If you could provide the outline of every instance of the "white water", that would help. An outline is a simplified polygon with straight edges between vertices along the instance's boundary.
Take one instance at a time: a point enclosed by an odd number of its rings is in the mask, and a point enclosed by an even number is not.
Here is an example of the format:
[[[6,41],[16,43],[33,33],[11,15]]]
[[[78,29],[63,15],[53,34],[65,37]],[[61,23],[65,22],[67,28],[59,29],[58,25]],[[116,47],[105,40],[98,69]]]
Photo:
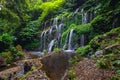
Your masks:
[[[52,43],[56,40],[58,42],[59,42],[59,45],[57,45],[54,47],[61,47],[61,45],[60,44],[62,44],[61,33],[62,35],[62,29],[64,26],[63,21],[63,17],[60,24],[58,26],[58,18],[54,18],[52,25],[53,26],[49,26],[51,27],[47,30],[44,30],[41,34],[41,47],[42,45],[41,50],[42,51],[45,49],[49,51],[53,50],[51,49],[53,45],[54,46],[54,44]],[[46,46],[49,45],[48,50]],[[45,25],[46,27],[46,22]],[[45,28],[45,27],[44,26],[44,28]]]
[[[47,31],[45,31],[44,34],[44,49],[46,49],[46,35]]]
[[[88,23],[88,19],[87,21],[88,18],[88,15],[86,11],[85,13],[83,8],[81,11],[82,15],[82,24],[84,24]]]
[[[68,50],[72,50],[72,45],[71,45],[73,32],[75,30],[71,29],[69,37],[68,48]]]
[[[56,39],[52,40],[48,46],[48,52],[51,52],[54,45],[55,40]]]
[[[58,24],[58,20],[57,16],[54,20],[53,25],[57,25]]]

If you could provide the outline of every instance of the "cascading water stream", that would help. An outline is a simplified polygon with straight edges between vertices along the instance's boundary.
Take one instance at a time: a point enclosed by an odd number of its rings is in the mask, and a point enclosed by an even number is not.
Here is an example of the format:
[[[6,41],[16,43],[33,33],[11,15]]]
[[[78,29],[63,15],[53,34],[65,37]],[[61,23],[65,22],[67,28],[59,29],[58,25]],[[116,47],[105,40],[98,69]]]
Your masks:
[[[81,10],[82,16],[82,24],[87,24],[88,22],[88,17],[89,17],[87,12],[84,11],[84,9]],[[81,37],[80,43],[81,47],[83,47],[85,42],[83,41],[85,40],[84,37],[86,35],[82,34]],[[92,16],[91,14],[90,17]]]
[[[83,8],[81,11],[82,15],[82,24],[85,24],[89,22],[87,22],[88,20],[88,15],[86,11],[85,13]]]
[[[58,40],[60,40],[59,45],[60,43],[59,47],[62,48],[62,38],[61,37],[62,33],[62,29],[64,25],[62,22],[59,26],[58,31],[59,31]]]
[[[55,27],[56,29],[56,38],[58,38],[59,34],[59,26],[56,25]]]
[[[47,31],[45,31],[44,34],[44,49],[46,49],[46,35]]]
[[[57,25],[58,24],[58,20],[57,16],[54,20],[53,25]]]
[[[54,18],[52,25],[50,26],[51,27],[46,30],[44,28],[44,30],[41,34],[41,51],[45,50],[49,50],[47,51],[50,52],[51,52],[53,45],[55,48],[61,48],[62,46],[62,41],[61,37],[62,33],[62,28],[64,27],[63,20],[63,16],[62,19],[60,22],[60,24],[58,24],[58,18],[56,18],[58,17]],[[56,40],[57,44],[54,43]],[[48,45],[48,49],[47,49],[47,45]],[[54,46],[54,45],[55,45],[56,46]]]
[[[42,51],[43,47],[44,37],[43,39],[44,32],[42,32],[41,35],[40,39],[41,37],[41,46],[40,48]]]
[[[79,8],[77,8],[74,13],[73,16],[74,14],[75,24],[78,24],[78,17],[77,13],[79,12]]]
[[[54,45],[55,40],[56,39],[52,40],[48,46],[48,52],[51,52]]]
[[[75,30],[71,29],[69,37],[68,48],[68,50],[72,50],[72,44],[71,46],[72,40],[73,31]]]
[[[63,47],[64,52],[73,52],[74,54],[74,50],[72,46],[73,35],[74,29],[71,29],[69,33],[67,35],[65,45]]]

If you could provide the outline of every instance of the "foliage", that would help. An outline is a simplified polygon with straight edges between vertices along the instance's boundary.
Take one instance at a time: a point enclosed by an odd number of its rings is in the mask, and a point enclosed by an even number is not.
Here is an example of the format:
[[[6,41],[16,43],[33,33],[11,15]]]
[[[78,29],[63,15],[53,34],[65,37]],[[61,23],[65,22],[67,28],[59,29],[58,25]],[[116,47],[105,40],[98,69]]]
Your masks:
[[[78,55],[74,56],[72,59],[71,57],[69,61],[72,66],[76,65],[81,59],[82,61],[82,57],[81,57]]]
[[[71,70],[69,70],[68,73],[68,78],[72,80],[76,80],[75,75],[76,77],[76,73]]]
[[[120,57],[119,58],[120,54],[118,53],[116,54],[105,54],[101,56],[103,57],[99,58],[96,58],[98,68],[105,69],[111,69],[116,71],[115,75],[116,74],[117,75],[113,77],[118,78],[119,76],[120,64],[119,65]],[[113,78],[113,80],[114,80],[114,79]]]
[[[56,1],[46,2],[44,3],[40,6],[38,7],[43,11],[39,18],[40,20],[41,21],[42,21],[49,15],[54,13],[54,10],[56,12],[57,11],[61,8],[62,4],[66,1],[64,0],[54,0]]]
[[[91,27],[91,24],[82,24],[82,25],[75,25],[75,24],[71,24],[69,28],[62,34],[62,38],[64,43],[65,43],[65,40],[68,33],[71,29],[74,29],[76,33],[78,35],[78,37],[81,37],[82,34],[85,34],[87,37],[88,33],[91,33],[91,35],[93,34],[91,32],[92,32],[92,27]],[[88,37],[88,41],[90,40],[91,36]],[[89,34],[90,35],[90,34]]]
[[[35,25],[36,23],[35,22],[31,22],[26,26],[28,27],[23,28],[21,32],[20,31],[20,35],[23,41],[24,40],[30,39],[31,40],[35,34],[37,29],[35,26],[37,25]]]
[[[110,67],[108,63],[110,63],[104,60],[97,60],[98,66],[97,64],[98,68],[106,69]]]
[[[112,28],[109,24],[110,19],[108,18],[111,18],[106,16],[100,15],[96,16],[91,22],[91,26],[93,27],[94,33],[101,34],[106,32],[112,29]]]
[[[16,55],[16,57],[21,58],[24,56],[24,55],[22,51],[18,51]]]
[[[0,52],[5,51],[3,50],[8,49],[12,44],[13,46],[13,41],[17,39],[15,37],[10,35],[11,34],[5,33],[1,35],[0,36],[0,45],[3,47],[0,47]]]
[[[90,45],[93,50],[96,51],[98,49],[103,49],[111,45],[115,44],[119,44],[120,42],[120,35],[118,33],[120,32],[120,28],[116,28],[112,30],[111,31],[106,33],[103,35],[97,36],[93,39],[90,41]],[[119,48],[118,49],[119,51]]]
[[[47,50],[43,50],[44,55],[46,55],[47,54]]]
[[[120,70],[117,70],[116,73],[119,74],[120,74]]]
[[[11,56],[7,58],[5,62],[8,64],[12,62],[14,58],[12,57],[14,56]]]
[[[78,34],[86,34],[90,32],[92,30],[91,26],[92,25],[88,23],[88,24],[79,25],[75,27],[75,31],[76,30]]]
[[[22,46],[21,45],[17,45],[16,48],[18,51],[22,51]]]
[[[113,76],[111,80],[119,80],[119,77],[115,76]]]
[[[86,45],[86,46],[78,48],[75,52],[78,54],[83,55],[84,55],[84,56],[89,54],[93,51],[92,50],[90,46],[91,45]]]
[[[64,43],[66,38],[66,37],[70,30],[74,28],[75,27],[77,26],[75,24],[71,24],[69,28],[64,32],[63,31],[62,38]]]
[[[25,28],[22,29],[19,35],[19,38],[17,38],[21,41],[17,42],[17,43],[21,44],[23,47],[24,48],[28,50],[33,50],[37,48],[40,44],[39,41],[39,37],[37,35],[38,28],[37,25],[38,27],[38,22],[36,21],[30,21]]]
[[[24,54],[23,54],[21,46],[20,45],[16,47],[10,46],[9,49],[8,49],[4,52],[0,53],[0,62],[1,62],[0,66],[3,65],[11,64],[11,63],[17,59],[21,59],[22,58]],[[19,48],[18,49],[18,47],[19,47]]]
[[[57,53],[63,51],[59,48],[54,48],[53,53]]]
[[[35,50],[39,47],[40,43],[41,42],[37,39],[32,39],[31,41],[27,42],[27,44],[22,46],[24,47],[24,48],[28,50]],[[27,41],[28,41],[28,40],[27,39]],[[29,43],[29,44],[28,45],[28,43]]]

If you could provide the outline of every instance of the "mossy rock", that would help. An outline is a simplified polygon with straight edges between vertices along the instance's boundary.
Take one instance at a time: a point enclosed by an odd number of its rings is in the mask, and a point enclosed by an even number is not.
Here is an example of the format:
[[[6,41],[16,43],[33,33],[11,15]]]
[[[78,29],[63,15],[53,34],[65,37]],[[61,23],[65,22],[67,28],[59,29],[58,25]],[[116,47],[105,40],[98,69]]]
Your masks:
[[[90,41],[90,45],[93,50],[95,51],[101,49],[103,50],[104,49],[112,45],[119,44],[120,44],[120,27],[116,28],[111,30],[111,31],[104,34],[96,37]],[[119,47],[120,46],[115,47],[119,49],[117,50],[120,50]],[[110,48],[109,47],[109,49],[110,49]],[[115,48],[114,47],[114,49],[115,49]]]

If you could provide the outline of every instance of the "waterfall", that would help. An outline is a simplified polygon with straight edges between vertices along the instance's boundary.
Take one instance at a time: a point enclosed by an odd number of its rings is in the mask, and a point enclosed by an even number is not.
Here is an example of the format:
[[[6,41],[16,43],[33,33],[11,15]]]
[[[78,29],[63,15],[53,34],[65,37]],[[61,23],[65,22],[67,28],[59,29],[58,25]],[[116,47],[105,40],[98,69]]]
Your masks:
[[[78,13],[79,9],[80,8],[77,8],[74,13],[74,14]]]
[[[56,27],[56,38],[58,38],[59,32],[59,28],[56,24],[55,29]]]
[[[50,39],[51,41],[52,37],[53,26],[51,26],[49,31]]]
[[[53,22],[53,25],[57,25],[58,23],[58,18],[56,17]]]
[[[81,47],[83,47],[85,42],[83,41],[85,41],[85,37],[83,33],[81,36]]]
[[[63,49],[68,52],[68,51],[72,51],[73,52],[72,42],[74,29],[71,29],[69,33],[67,35],[65,44],[63,48]],[[67,49],[68,50],[66,50],[66,49]]]
[[[71,29],[69,37],[68,48],[68,50],[72,50],[72,45],[71,45],[73,32],[75,30]]]
[[[74,50],[75,44],[73,45],[72,46],[73,36],[74,29],[71,29],[69,33],[67,35],[65,45],[63,47],[64,52],[70,52],[74,53]]]
[[[85,10],[83,9],[81,10],[82,16],[82,24],[84,24],[88,23],[88,13],[83,11]]]
[[[41,45],[40,50],[44,49],[43,48],[43,44],[44,40],[43,42],[44,38],[43,39],[44,32],[42,32],[41,35],[40,39],[41,38],[40,42],[41,40]]]
[[[55,40],[56,39],[52,40],[48,46],[48,52],[51,52],[54,45]]]
[[[71,32],[69,32],[66,37],[65,44],[63,47],[63,50],[66,50],[68,48],[68,44],[69,34]]]
[[[82,15],[82,24],[87,24],[88,23],[94,18],[95,14],[93,11],[86,12],[83,8],[81,11]]]
[[[2,5],[1,3],[0,5],[0,11],[1,11],[3,6]]]
[[[60,40],[59,45],[60,43],[59,47],[62,48],[62,38],[61,37],[62,33],[62,29],[64,26],[64,24],[62,22],[59,26],[58,30],[59,32],[58,40]]]
[[[45,31],[44,34],[44,49],[46,49],[46,35],[47,31]]]
[[[44,30],[41,34],[41,51],[45,50],[44,49],[48,50],[48,52],[51,52],[54,45],[55,48],[61,48],[62,46],[62,41],[61,37],[62,33],[62,29],[64,26],[64,21],[62,16],[62,18],[59,24],[58,22],[58,18],[57,17],[55,18],[54,19],[51,23],[53,24],[46,30],[45,31],[46,26],[45,28],[46,24],[46,21],[44,24]],[[48,44],[48,49],[46,48],[47,46]],[[56,42],[58,43],[55,43]]]
[[[95,13],[92,11],[87,12],[83,9],[81,10],[82,16],[82,24],[86,24],[90,22],[94,17]],[[85,44],[85,35],[83,33],[81,36],[80,42],[80,46],[83,47]]]
[[[77,8],[74,13],[75,23],[76,24],[78,24],[78,17],[77,13],[79,12],[79,8]]]

